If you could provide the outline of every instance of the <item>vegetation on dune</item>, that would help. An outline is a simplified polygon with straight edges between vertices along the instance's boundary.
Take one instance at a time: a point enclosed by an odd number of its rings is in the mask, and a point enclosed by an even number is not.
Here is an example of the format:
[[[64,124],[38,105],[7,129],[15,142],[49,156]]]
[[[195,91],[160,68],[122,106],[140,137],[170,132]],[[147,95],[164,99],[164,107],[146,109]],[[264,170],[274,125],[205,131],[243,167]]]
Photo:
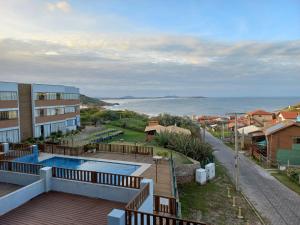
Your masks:
[[[82,109],[81,112],[81,121],[83,125],[95,125],[100,123],[101,124],[114,121],[120,121],[115,123],[114,125],[122,127],[131,126],[132,124],[132,127],[140,130],[141,126],[145,126],[143,128],[144,130],[146,124],[149,118],[145,115],[136,113],[136,112],[126,110],[124,111],[104,110],[100,110],[96,108],[90,108],[86,109]],[[130,120],[127,119],[132,119]]]
[[[108,106],[113,105],[115,104],[104,102],[106,101],[101,101],[100,99],[96,98],[89,97],[85,95],[82,95],[81,93],[80,98],[80,103],[83,105],[85,105],[89,107],[102,108],[104,106]]]
[[[200,139],[195,137],[186,135],[167,132],[162,132],[155,137],[155,141],[161,146],[165,148],[171,149],[175,151],[179,152],[185,155],[205,164],[205,162],[210,161],[211,161],[213,157],[212,152],[211,146],[205,143],[202,143]]]

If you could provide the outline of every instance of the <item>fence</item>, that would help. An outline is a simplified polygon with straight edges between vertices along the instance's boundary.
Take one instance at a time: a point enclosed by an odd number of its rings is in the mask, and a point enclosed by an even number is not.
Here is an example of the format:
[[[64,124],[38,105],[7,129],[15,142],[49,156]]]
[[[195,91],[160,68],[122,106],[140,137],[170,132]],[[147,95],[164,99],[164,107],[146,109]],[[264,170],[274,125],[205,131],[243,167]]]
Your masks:
[[[8,152],[1,154],[0,155],[0,160],[11,160],[21,157],[32,154],[32,149],[30,148],[31,149],[23,150],[9,150]]]
[[[54,154],[60,154],[74,156],[78,156],[84,153],[84,151],[83,147],[72,147],[59,145],[51,144],[39,144],[38,146],[40,151],[42,152]]]
[[[140,224],[143,225],[208,225],[206,224],[201,222],[197,222],[188,220],[179,219],[174,217],[158,215],[156,214],[141,212],[134,210],[125,209],[125,225],[136,225]]]
[[[117,174],[98,172],[93,171],[77,170],[62,168],[53,167],[52,170],[52,176],[58,178],[78,181],[89,182],[93,183],[110,185],[114,186],[118,186],[122,187],[139,189],[142,178],[142,177]]]
[[[22,143],[9,143],[9,149],[12,150],[27,151],[31,149],[31,145]]]
[[[104,144],[100,143],[95,146],[97,151],[107,152],[120,153],[134,154],[149,155],[153,155],[153,147],[142,146],[130,145],[109,144]]]
[[[134,197],[126,206],[125,208],[130,209],[137,210],[142,205],[145,200],[149,195],[150,191],[150,186],[148,182]]]
[[[176,216],[177,214],[177,206],[176,198],[173,197],[163,196],[154,195],[154,212],[157,213],[165,213]]]
[[[10,171],[15,172],[31,174],[34,174],[39,175],[39,173],[40,169],[44,166],[38,164],[34,164],[24,163],[9,161],[0,161],[0,170]]]

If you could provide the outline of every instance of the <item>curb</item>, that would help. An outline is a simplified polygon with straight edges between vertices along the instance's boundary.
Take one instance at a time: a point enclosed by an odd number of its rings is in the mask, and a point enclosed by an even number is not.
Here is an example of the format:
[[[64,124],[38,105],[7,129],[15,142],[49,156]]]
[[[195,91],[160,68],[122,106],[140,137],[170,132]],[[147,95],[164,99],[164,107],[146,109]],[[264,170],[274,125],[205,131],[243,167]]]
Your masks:
[[[254,212],[260,221],[263,225],[267,225],[257,210],[245,195],[240,191],[241,194],[251,208]]]

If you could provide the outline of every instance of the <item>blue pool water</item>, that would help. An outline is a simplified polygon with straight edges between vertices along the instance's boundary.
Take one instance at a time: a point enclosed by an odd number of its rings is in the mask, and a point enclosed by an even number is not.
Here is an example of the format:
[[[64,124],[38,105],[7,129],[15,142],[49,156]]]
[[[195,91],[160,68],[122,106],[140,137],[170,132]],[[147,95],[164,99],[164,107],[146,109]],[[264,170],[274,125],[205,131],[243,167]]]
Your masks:
[[[36,163],[41,164],[45,166],[73,169],[92,171],[110,173],[120,174],[125,175],[130,175],[137,170],[140,166],[138,165],[127,164],[108,162],[101,161],[87,160],[80,159],[74,158],[56,157],[53,157],[46,160],[40,161],[31,161],[29,162],[28,159],[24,160],[20,159],[15,161],[23,162],[32,163]]]

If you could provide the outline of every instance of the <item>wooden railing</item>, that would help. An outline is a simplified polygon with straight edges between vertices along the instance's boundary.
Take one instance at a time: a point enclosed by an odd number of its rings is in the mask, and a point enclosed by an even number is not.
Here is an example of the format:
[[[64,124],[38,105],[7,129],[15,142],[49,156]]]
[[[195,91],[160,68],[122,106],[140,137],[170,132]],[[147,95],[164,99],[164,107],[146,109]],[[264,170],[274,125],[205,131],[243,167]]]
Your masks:
[[[1,156],[0,160],[11,160],[21,157],[32,154],[32,150],[30,149],[26,150],[11,150],[5,153],[1,154]]]
[[[10,171],[15,172],[31,174],[34,174],[39,175],[40,171],[40,169],[44,166],[37,164],[24,163],[9,161],[0,161],[0,170]]]
[[[157,213],[165,213],[176,216],[177,214],[176,198],[173,197],[163,196],[154,195],[154,212]]]
[[[130,209],[134,210],[138,210],[145,200],[149,195],[150,191],[150,186],[148,182],[134,197],[126,206],[125,208],[130,210]]]
[[[99,143],[100,144],[96,144],[96,149],[97,151],[110,152],[120,153],[133,154],[149,155],[153,155],[153,147],[144,146],[128,145],[111,144],[107,144]]]
[[[27,151],[31,149],[31,145],[22,143],[10,143],[9,145],[9,149],[12,150]]]
[[[41,152],[49,153],[54,154],[58,154],[74,156],[78,156],[84,153],[84,151],[83,147],[74,147],[66,146],[51,144],[39,144],[38,147]]]
[[[142,178],[142,177],[117,174],[98,172],[92,171],[78,170],[63,168],[52,167],[52,176],[58,178],[78,181],[95,183],[99,184],[103,184],[122,187],[139,189]]]
[[[176,217],[165,216],[149,213],[141,212],[134,210],[125,209],[125,225],[139,225],[137,224],[146,225],[207,225],[207,224],[200,222],[175,218]]]

